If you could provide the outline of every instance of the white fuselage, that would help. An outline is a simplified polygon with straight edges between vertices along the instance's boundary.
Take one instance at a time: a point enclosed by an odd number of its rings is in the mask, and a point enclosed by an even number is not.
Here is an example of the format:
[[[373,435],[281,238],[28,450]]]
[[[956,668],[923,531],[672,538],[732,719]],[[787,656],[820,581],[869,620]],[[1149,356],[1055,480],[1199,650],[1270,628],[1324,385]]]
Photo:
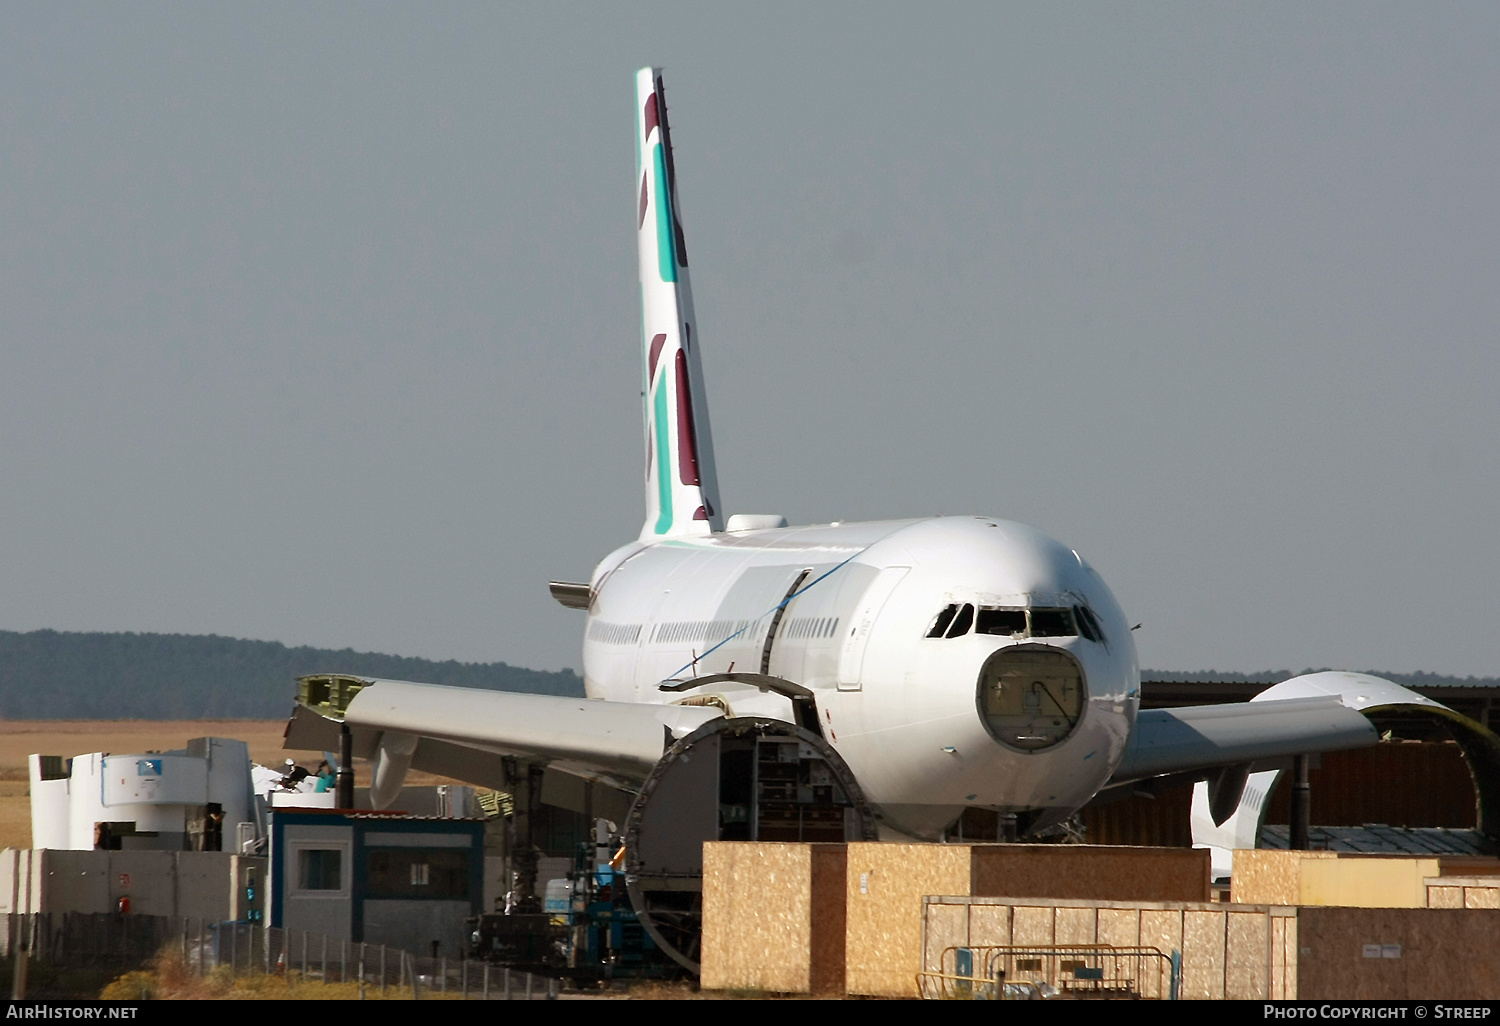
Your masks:
[[[794,718],[791,700],[772,690],[724,682],[672,692],[659,691],[659,683],[730,672],[767,673],[813,690],[822,730],[892,828],[914,836],[936,836],[966,805],[1008,811],[1077,809],[1105,784],[1125,749],[1138,707],[1139,671],[1129,625],[1103,580],[1075,552],[1030,527],[985,517],[952,517],[717,533],[628,545],[603,560],[590,581],[594,594],[584,646],[584,679],[589,697],[618,701],[721,703],[729,714]],[[1052,679],[1042,664],[1066,666],[1072,677]],[[1033,730],[1038,700],[1052,718]],[[1012,694],[1000,695],[1000,666]]]

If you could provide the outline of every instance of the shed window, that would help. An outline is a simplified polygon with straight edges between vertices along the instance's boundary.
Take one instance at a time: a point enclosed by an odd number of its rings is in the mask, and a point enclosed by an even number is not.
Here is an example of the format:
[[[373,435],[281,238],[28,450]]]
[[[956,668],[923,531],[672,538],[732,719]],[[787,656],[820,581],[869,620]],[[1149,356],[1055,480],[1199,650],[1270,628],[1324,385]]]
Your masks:
[[[369,896],[380,898],[429,898],[449,900],[468,900],[470,884],[470,863],[468,850],[428,850],[412,848],[391,848],[387,849],[371,849],[368,854]]]
[[[297,851],[297,869],[298,889],[313,891],[342,891],[342,850],[302,848]]]

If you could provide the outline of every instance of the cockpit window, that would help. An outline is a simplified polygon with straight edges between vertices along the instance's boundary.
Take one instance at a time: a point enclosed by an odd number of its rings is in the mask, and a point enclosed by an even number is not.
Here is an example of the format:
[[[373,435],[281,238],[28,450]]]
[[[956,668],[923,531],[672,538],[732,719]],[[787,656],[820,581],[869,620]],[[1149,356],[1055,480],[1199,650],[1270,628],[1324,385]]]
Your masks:
[[[1063,607],[1062,609],[1030,609],[1031,637],[1062,637],[1077,636],[1079,632],[1073,621],[1072,611]]]
[[[1026,614],[1025,609],[1011,609],[981,608],[978,613],[976,633],[981,634],[1024,637],[1027,631]]]
[[[1095,615],[1089,607],[1085,605],[1074,606],[1075,618],[1084,637],[1089,640],[1103,643],[1106,639]]]
[[[950,604],[939,612],[932,626],[925,636],[929,638],[941,638],[949,627],[958,609],[957,604]]]
[[[1017,638],[1066,637],[1082,636],[1091,641],[1103,642],[1103,634],[1093,613],[1085,606],[1067,608],[978,607],[967,604],[950,604],[939,612],[926,634],[927,638],[953,638],[967,635],[972,627],[976,634]]]

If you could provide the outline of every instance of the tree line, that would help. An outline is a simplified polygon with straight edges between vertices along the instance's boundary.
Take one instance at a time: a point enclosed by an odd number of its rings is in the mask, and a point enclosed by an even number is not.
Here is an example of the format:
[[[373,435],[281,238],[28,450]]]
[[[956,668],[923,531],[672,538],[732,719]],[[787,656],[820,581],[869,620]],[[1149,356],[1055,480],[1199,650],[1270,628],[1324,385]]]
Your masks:
[[[375,653],[286,646],[279,643],[216,636],[139,633],[67,632],[41,630],[26,633],[0,631],[0,716],[9,719],[158,719],[281,718],[290,715],[295,699],[295,679],[302,675],[332,672],[478,688],[577,697],[584,695],[582,679],[571,670],[540,671],[498,663],[438,661]]]
[[[273,719],[288,716],[295,700],[295,679],[302,675],[332,672],[496,690],[575,697],[583,696],[583,681],[573,670],[541,671],[506,664],[438,661],[376,653],[285,646],[279,643],[205,635],[41,631],[0,633],[0,717],[11,719]],[[1295,675],[1288,669],[1245,674],[1206,670],[1176,671],[1142,670],[1143,680],[1274,684]],[[1408,686],[1498,686],[1500,679],[1366,671]]]

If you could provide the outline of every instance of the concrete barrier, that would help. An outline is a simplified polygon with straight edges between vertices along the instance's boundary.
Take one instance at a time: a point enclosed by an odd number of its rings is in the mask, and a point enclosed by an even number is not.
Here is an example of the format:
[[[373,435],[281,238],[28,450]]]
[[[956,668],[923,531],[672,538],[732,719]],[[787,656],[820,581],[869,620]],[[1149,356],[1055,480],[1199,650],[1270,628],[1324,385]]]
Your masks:
[[[242,890],[252,874],[257,880],[256,904],[264,910],[267,858],[223,852],[120,850],[0,849],[0,914],[7,922],[16,914],[43,913],[119,913],[122,898],[129,898],[129,914],[214,920],[242,918],[250,911]],[[0,954],[9,952],[9,933],[0,927]]]

